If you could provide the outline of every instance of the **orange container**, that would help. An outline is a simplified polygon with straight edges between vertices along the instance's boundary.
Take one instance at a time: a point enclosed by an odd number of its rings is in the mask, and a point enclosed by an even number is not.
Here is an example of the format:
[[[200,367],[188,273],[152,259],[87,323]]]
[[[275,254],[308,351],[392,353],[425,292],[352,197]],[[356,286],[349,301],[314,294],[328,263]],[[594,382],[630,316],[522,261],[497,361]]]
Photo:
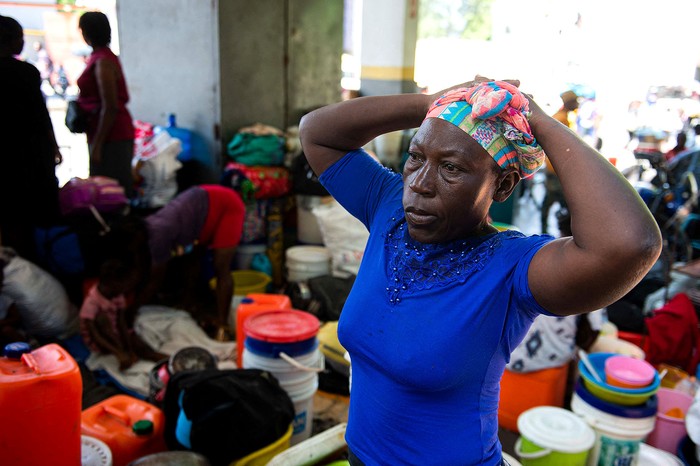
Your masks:
[[[518,433],[517,420],[520,414],[528,409],[539,406],[548,406],[563,407],[566,387],[569,363],[558,367],[525,373],[512,372],[506,369],[501,380],[501,388],[498,415],[499,426]]]
[[[2,418],[0,425],[0,463],[4,465],[40,465],[73,466],[81,464],[81,443],[80,420],[82,397],[82,381],[78,365],[72,357],[60,345],[50,344],[25,353],[17,357],[0,357],[0,411]]]
[[[236,341],[237,357],[236,362],[238,367],[242,367],[242,357],[244,348],[245,334],[243,328],[243,323],[247,318],[260,312],[284,309],[291,309],[291,299],[286,295],[280,294],[255,293],[248,294],[238,306],[236,310]]]
[[[114,466],[124,466],[134,460],[147,455],[168,450],[164,438],[164,424],[165,420],[163,412],[157,407],[139,399],[126,395],[115,395],[100,402],[83,411],[81,423],[82,434],[97,438],[107,444],[111,450]]]

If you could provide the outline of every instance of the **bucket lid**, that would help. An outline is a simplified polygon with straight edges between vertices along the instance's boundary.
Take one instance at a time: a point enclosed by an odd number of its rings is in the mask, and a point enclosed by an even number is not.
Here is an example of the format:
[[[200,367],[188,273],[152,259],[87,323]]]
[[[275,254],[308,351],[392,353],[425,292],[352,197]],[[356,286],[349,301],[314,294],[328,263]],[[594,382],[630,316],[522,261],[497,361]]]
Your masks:
[[[584,420],[572,412],[561,408],[550,406],[539,406],[525,411],[518,417],[517,424],[518,429],[523,436],[540,447],[564,453],[578,453],[589,450],[595,442],[595,432]]]
[[[307,312],[293,309],[286,309],[284,310],[278,310],[262,312],[249,317],[244,321],[243,326],[245,334],[250,337],[255,339],[269,342],[284,343],[290,343],[310,339],[316,335],[320,327],[320,322],[315,316]]]
[[[152,421],[146,419],[142,419],[134,423],[132,427],[132,430],[135,435],[140,436],[148,435],[153,434],[154,426]]]
[[[23,354],[31,352],[31,347],[29,343],[23,342],[15,342],[7,344],[4,348],[3,355],[9,359],[20,359]]]
[[[112,454],[111,450],[106,443],[96,438],[85,435],[81,435],[81,466],[112,466]]]

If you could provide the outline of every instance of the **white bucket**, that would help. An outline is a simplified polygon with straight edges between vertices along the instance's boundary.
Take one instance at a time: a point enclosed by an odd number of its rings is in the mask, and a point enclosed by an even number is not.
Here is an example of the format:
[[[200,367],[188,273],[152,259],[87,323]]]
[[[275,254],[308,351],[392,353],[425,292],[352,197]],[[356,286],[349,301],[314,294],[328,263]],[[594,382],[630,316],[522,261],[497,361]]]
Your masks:
[[[272,373],[289,396],[295,408],[295,415],[293,423],[293,432],[290,442],[293,445],[309,438],[311,433],[313,420],[313,397],[318,387],[318,372],[323,371],[325,359],[317,346],[312,352],[292,358],[285,355],[279,358],[271,358],[255,354],[246,348],[243,352],[242,364],[244,368],[256,368],[268,371]]]
[[[324,244],[322,234],[318,220],[311,210],[323,202],[324,197],[320,196],[302,195],[296,195],[297,217],[297,240],[302,243],[320,245]]]
[[[294,445],[309,438],[311,434],[313,421],[313,399],[318,387],[318,377],[316,374],[311,383],[299,390],[293,392],[287,391],[294,406],[295,410],[295,416],[293,422],[293,434],[290,440],[290,444]]]
[[[637,464],[639,459],[640,444],[653,429],[655,424],[655,415],[635,418],[618,416],[597,408],[585,401],[578,393],[574,393],[571,402],[572,411],[583,418],[595,431],[596,439],[587,464],[593,466],[600,464]]]
[[[237,270],[247,270],[251,269],[251,263],[255,254],[261,253],[265,255],[267,248],[267,244],[241,244],[236,248],[236,252],[233,263],[233,268]]]
[[[287,249],[285,254],[287,274],[287,278],[289,282],[298,282],[307,280],[307,279],[330,274],[331,266],[331,257],[327,248],[318,246],[294,246]]]

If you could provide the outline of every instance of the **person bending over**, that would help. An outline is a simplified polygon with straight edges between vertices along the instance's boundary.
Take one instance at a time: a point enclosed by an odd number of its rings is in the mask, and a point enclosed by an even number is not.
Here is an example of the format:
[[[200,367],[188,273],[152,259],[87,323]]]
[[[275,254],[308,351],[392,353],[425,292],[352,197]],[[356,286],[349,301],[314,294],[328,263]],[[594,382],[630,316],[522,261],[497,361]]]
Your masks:
[[[191,311],[198,306],[194,302],[194,285],[202,275],[200,255],[208,249],[212,250],[213,266],[215,280],[217,339],[224,340],[230,337],[227,323],[234,287],[231,264],[242,235],[245,212],[245,206],[239,194],[230,188],[218,185],[199,185],[186,189],[161,209],[143,219],[131,219],[127,228],[117,225],[111,234],[113,249],[134,259],[141,281],[137,301],[140,305],[153,301],[164,285],[168,266],[172,265],[173,259],[193,255],[196,269],[184,285],[185,289],[182,307]]]
[[[352,465],[409,464],[432,465],[504,465],[498,431],[499,382],[510,355],[538,314],[572,315],[599,309],[621,297],[641,279],[658,257],[662,246],[659,229],[637,193],[606,159],[583,142],[577,135],[545,113],[531,98],[518,90],[519,81],[492,81],[479,76],[474,80],[432,95],[412,94],[362,97],[320,108],[304,116],[300,125],[301,144],[310,164],[326,189],[371,232],[359,272],[340,316],[338,337],[351,356],[353,378],[346,438]],[[487,221],[490,204],[505,201],[522,178],[531,176],[544,162],[545,152],[559,176],[572,218],[572,237],[555,239],[547,235],[526,236],[517,231],[499,231]],[[359,148],[379,134],[417,127],[402,175],[384,168]]]

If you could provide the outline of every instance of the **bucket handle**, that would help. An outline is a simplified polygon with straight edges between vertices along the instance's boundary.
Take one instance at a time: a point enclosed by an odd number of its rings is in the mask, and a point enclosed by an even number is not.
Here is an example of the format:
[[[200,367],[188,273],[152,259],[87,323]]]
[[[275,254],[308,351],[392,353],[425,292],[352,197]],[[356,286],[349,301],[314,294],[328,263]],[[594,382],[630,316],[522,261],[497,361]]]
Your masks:
[[[521,449],[521,438],[518,438],[516,441],[514,446],[515,452],[520,458],[527,459],[536,459],[544,457],[553,452],[549,449],[543,449],[539,451],[535,452],[523,452]]]
[[[280,358],[284,360],[294,367],[303,371],[310,372],[322,372],[325,368],[324,360],[321,358],[321,367],[319,368],[306,366],[302,364],[297,361],[292,357],[283,352],[279,353]]]

